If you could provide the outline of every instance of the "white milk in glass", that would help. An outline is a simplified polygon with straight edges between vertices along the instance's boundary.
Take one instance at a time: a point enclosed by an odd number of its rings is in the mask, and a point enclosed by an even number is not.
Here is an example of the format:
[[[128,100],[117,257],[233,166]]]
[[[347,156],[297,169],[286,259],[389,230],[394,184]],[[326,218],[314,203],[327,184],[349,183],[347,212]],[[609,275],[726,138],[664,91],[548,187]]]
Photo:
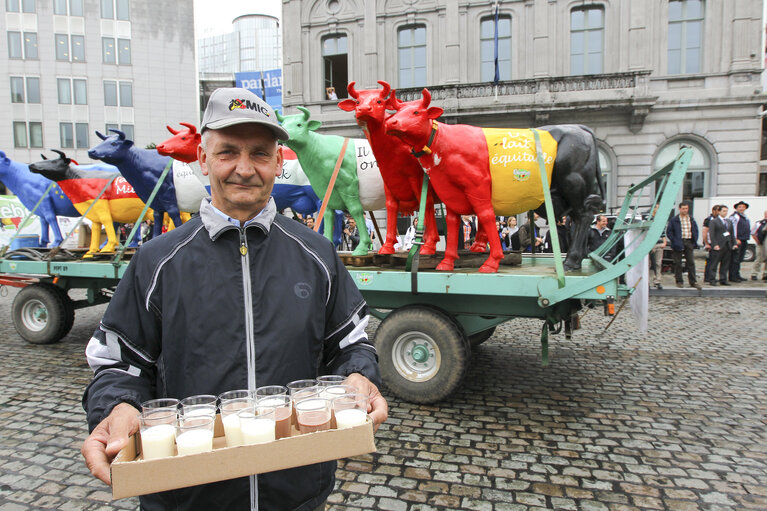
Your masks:
[[[223,418],[223,424],[225,432],[226,443],[228,447],[240,446],[243,445],[243,440],[241,432],[240,419],[236,413],[230,413]]]
[[[210,451],[212,450],[213,436],[213,431],[206,429],[195,429],[181,433],[176,439],[177,446],[179,455],[184,455],[200,453]]]
[[[275,440],[275,423],[274,419],[258,418],[247,420],[241,424],[241,431],[243,443],[247,445],[270,442]]]
[[[363,424],[366,422],[366,412],[361,409],[347,409],[343,410],[335,410],[335,418],[337,426],[337,429],[341,429],[348,428]]]
[[[176,426],[169,424],[160,424],[144,429],[141,433],[141,440],[143,457],[145,460],[173,456],[174,454],[175,434]]]

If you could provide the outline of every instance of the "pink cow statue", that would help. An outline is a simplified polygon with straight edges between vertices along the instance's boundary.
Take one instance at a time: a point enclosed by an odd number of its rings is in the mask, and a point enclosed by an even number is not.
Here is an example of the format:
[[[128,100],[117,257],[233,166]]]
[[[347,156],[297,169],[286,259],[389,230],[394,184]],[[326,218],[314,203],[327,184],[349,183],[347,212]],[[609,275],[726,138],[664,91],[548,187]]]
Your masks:
[[[457,238],[461,214],[477,214],[480,228],[490,241],[490,255],[478,271],[485,273],[497,272],[503,253],[495,225],[495,215],[509,216],[532,210],[546,218],[541,177],[536,156],[536,145],[530,129],[491,129],[459,124],[449,125],[435,121],[444,113],[442,108],[430,106],[431,96],[427,89],[423,89],[422,99],[403,103],[395,97],[389,97],[387,108],[397,111],[385,121],[386,133],[400,138],[410,147],[430,179],[435,191],[447,206],[447,246],[444,258],[436,269],[451,271],[457,258]],[[554,125],[538,128],[554,211],[556,219],[569,214],[574,225],[573,237],[564,265],[567,271],[579,269],[587,251],[588,234],[593,215],[601,210],[604,202],[604,188],[599,167],[596,142],[593,132],[588,127],[577,125]]]
[[[338,107],[346,111],[354,111],[356,120],[369,142],[375,156],[383,180],[387,214],[386,239],[378,253],[382,254],[393,254],[397,233],[397,213],[409,214],[418,210],[421,194],[424,173],[418,161],[411,153],[410,147],[397,138],[385,134],[386,105],[389,94],[394,92],[386,81],[379,81],[383,89],[355,90],[355,82],[349,83],[347,89],[351,98],[340,102]],[[434,212],[435,194],[430,186],[427,197],[424,244],[421,250],[421,254],[434,254],[439,237]]]

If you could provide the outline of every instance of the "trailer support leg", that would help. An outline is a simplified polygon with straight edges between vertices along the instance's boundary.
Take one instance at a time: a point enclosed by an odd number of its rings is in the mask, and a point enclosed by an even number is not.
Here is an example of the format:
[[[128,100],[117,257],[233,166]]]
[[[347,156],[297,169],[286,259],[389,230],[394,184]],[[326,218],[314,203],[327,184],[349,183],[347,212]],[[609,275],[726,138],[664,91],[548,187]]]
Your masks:
[[[542,362],[542,366],[544,367],[548,366],[549,362],[548,351],[548,339],[550,323],[547,319],[543,324],[541,332],[541,346]]]

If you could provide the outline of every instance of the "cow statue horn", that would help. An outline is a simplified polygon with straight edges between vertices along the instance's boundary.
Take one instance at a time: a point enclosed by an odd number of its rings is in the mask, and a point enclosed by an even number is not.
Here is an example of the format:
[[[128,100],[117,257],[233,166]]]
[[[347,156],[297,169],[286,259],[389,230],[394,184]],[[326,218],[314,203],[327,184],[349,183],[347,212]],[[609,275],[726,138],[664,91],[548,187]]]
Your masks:
[[[309,120],[310,116],[310,111],[304,107],[300,106],[298,106],[297,109],[301,111],[303,114],[305,120]]]
[[[353,81],[348,84],[347,89],[347,90],[349,94],[352,98],[357,99],[359,95],[355,88],[354,89],[355,83],[355,81]]]
[[[107,136],[104,135],[97,130],[95,132],[98,137],[102,140],[106,140]]]
[[[40,155],[43,161],[44,160],[48,160],[48,158],[43,154],[45,153],[40,153]]]
[[[58,150],[52,149],[53,152],[57,154],[58,154],[60,159],[67,159],[67,158],[64,152]]]
[[[275,114],[276,118],[279,122],[283,122],[284,118],[279,112],[275,110]]]
[[[388,100],[391,105],[391,108],[395,109],[399,109],[403,102],[399,100],[400,99],[396,97],[396,90],[392,90],[390,96]]]
[[[171,134],[176,135],[181,131],[179,130],[175,130],[168,125],[166,125],[167,130],[171,133]]]
[[[197,129],[196,126],[190,123],[180,122],[180,125],[187,127],[189,130],[190,134],[195,134],[197,133]]]
[[[110,128],[109,132],[110,131],[117,134],[120,140],[125,140],[126,136],[124,132],[117,129]]]
[[[381,96],[382,98],[386,98],[389,94],[391,91],[391,87],[389,83],[388,82],[379,80],[377,83],[379,83],[383,88],[381,92]]]
[[[431,100],[431,95],[428,89],[424,88],[422,92],[423,97],[422,100],[422,108],[426,109],[429,105]]]

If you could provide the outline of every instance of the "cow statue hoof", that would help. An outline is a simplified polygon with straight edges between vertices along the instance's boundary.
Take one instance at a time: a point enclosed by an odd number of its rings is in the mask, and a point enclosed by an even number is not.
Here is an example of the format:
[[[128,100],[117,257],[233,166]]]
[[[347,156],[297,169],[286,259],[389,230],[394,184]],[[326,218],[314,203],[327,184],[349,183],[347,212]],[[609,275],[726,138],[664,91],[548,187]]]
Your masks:
[[[362,246],[362,244],[361,244],[352,252],[352,256],[364,256],[368,255],[369,251],[370,250],[366,247]]]
[[[436,244],[429,244],[427,243],[422,246],[420,253],[423,255],[434,255],[436,252]]]
[[[436,270],[441,271],[453,271],[454,269],[454,261],[448,260],[443,260],[437,265]]]
[[[471,246],[470,251],[476,253],[482,253],[486,251],[486,242],[485,244],[481,244],[481,243],[476,242]]]
[[[385,244],[380,248],[378,253],[384,255],[390,254],[394,254],[395,252],[393,244]]]
[[[581,269],[581,265],[579,262],[571,261],[568,258],[564,263],[564,270],[567,271],[576,271]]]
[[[479,273],[497,273],[499,266],[500,261],[488,259],[479,269]]]

